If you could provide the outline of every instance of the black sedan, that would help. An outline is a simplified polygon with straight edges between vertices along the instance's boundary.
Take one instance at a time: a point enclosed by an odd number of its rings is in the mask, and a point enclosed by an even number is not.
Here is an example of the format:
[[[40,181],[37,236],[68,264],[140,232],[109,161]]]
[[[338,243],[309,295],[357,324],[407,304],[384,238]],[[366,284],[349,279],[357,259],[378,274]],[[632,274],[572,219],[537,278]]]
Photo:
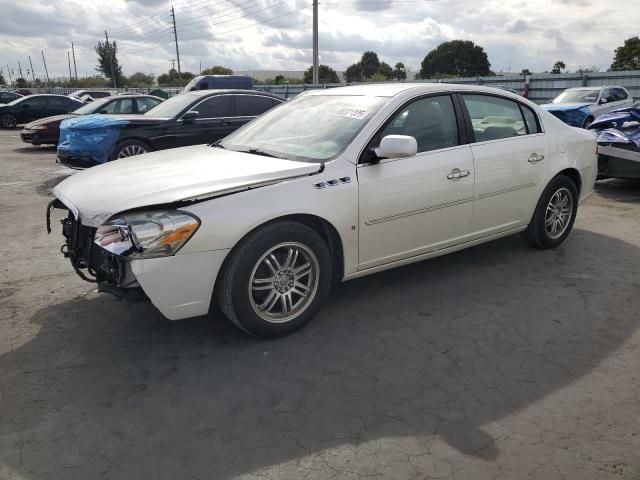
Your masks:
[[[98,114],[107,114],[130,115],[141,114],[145,113],[163,101],[162,98],[149,95],[122,95],[120,96],[112,96],[96,100],[83,106],[71,113],[44,118],[27,124],[21,132],[21,137],[22,141],[35,145],[50,144],[58,144],[59,138],[59,128],[62,121],[79,115]]]
[[[115,115],[89,116],[70,119],[63,122],[60,128],[60,142],[58,146],[58,163],[74,168],[85,168],[109,161],[157,150],[214,142],[226,136],[259,115],[285,101],[280,97],[264,92],[249,90],[203,90],[175,95],[143,115]]]
[[[19,98],[6,105],[0,105],[0,125],[4,128],[15,128],[18,124],[22,124],[46,117],[73,112],[84,105],[85,103],[67,96],[42,94],[43,95],[32,95]]]

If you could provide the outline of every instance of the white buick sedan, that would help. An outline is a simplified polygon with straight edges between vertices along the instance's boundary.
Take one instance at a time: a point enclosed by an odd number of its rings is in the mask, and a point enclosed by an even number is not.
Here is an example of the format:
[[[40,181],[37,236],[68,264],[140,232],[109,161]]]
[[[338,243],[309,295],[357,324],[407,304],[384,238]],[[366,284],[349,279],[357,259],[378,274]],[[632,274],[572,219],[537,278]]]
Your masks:
[[[434,257],[516,233],[537,248],[554,248],[570,234],[580,200],[592,193],[597,171],[595,134],[569,126],[520,96],[492,88],[439,84],[386,84],[318,90],[306,93],[270,111],[215,144],[168,150],[111,162],[71,176],[54,189],[55,200],[49,206],[47,219],[53,207],[69,210],[62,224],[65,243],[62,250],[81,277],[98,283],[98,289],[130,298],[147,297],[171,321],[206,314],[213,300],[234,324],[255,336],[276,337],[290,333],[307,324],[318,311],[334,283]]]

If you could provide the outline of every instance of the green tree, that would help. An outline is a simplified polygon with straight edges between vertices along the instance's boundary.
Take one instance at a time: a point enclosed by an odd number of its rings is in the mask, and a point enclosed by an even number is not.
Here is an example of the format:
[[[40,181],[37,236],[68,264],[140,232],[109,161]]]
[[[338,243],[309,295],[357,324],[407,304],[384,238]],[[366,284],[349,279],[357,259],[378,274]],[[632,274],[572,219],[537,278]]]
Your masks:
[[[20,77],[15,80],[14,85],[17,88],[26,88],[28,87],[28,83],[27,80],[21,77]]]
[[[319,83],[340,83],[338,75],[336,71],[330,67],[325,65],[319,65],[318,73],[319,75]],[[304,73],[304,83],[310,84],[313,80],[313,67],[309,67]]]
[[[5,77],[3,76],[3,72],[4,71],[0,70],[0,85],[5,85],[6,83]]]
[[[640,70],[640,38],[637,36],[625,40],[623,46],[616,48],[613,61],[609,70],[617,71],[630,70]]]
[[[123,77],[122,73],[122,69],[117,59],[117,46],[115,41],[109,43],[105,42],[99,41],[98,45],[94,48],[98,56],[98,64],[96,67],[96,71],[103,74],[107,78],[113,81],[113,76],[115,74],[116,86],[122,84]]]
[[[183,72],[179,75],[176,69],[170,69],[168,73],[158,76],[157,80],[159,85],[164,86],[170,87],[174,87],[185,86],[189,81],[195,77],[195,74],[188,72]]]
[[[231,75],[233,74],[233,70],[222,66],[214,66],[204,70],[199,74],[204,75]]]
[[[149,86],[154,85],[155,81],[155,76],[152,74],[146,74],[141,72],[137,72],[128,77],[127,82],[127,87],[145,87]]]
[[[368,81],[377,82],[383,82],[388,80],[386,76],[383,73],[379,72],[374,73],[374,74],[367,78]]]
[[[360,63],[358,62],[348,67],[345,71],[345,80],[349,83],[362,81],[363,78]]]
[[[407,76],[407,71],[405,66],[402,62],[398,62],[397,64],[396,62],[393,72],[393,76],[396,80],[401,81],[406,80]]]
[[[380,75],[384,76],[385,80],[390,80],[394,78],[394,74],[393,70],[390,65],[384,62],[381,62],[377,73],[382,74]]]
[[[561,71],[567,69],[565,64],[562,60],[558,60],[560,61],[555,62],[550,72],[552,74],[559,74],[563,72]]]
[[[380,62],[377,53],[372,51],[364,52],[359,63],[364,78],[368,78],[378,72],[380,68]]]
[[[441,43],[436,49],[429,52],[422,61],[420,73],[420,78],[432,78],[438,75],[467,77],[474,76],[484,76],[490,74],[490,63],[486,53],[482,47],[474,44],[472,41],[456,40]]]
[[[530,70],[527,68],[523,68],[520,75],[527,76],[532,74]]]
[[[277,85],[279,85],[284,84],[286,79],[285,79],[284,75],[279,74],[273,79],[273,83]]]

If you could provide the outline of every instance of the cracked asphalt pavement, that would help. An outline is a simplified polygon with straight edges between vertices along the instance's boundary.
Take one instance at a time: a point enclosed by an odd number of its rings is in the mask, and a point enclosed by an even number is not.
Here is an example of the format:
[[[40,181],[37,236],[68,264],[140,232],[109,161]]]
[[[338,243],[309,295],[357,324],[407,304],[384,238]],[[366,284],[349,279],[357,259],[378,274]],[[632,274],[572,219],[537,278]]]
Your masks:
[[[220,314],[175,322],[164,319],[149,303],[130,303],[96,291],[94,286],[79,279],[59,252],[62,239],[56,216],[52,235],[45,234],[44,213],[51,187],[71,172],[54,164],[55,149],[23,146],[16,130],[0,132],[0,217],[3,230],[0,251],[0,479],[363,479],[640,479],[640,182],[610,180],[598,183],[597,192],[582,206],[573,232],[563,246],[549,252],[528,248],[515,236],[457,253],[340,285],[311,326],[292,336],[274,341],[253,340],[223,320]]]

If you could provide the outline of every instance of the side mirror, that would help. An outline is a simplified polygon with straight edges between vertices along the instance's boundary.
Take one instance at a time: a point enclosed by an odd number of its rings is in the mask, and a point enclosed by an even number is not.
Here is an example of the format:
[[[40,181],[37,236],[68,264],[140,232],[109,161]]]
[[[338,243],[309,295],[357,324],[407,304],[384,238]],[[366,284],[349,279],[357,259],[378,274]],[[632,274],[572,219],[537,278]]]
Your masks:
[[[107,110],[103,109],[102,109],[97,113],[102,114],[107,114]]]
[[[608,103],[608,100],[605,98],[601,98],[598,103],[601,105],[601,104]]]
[[[192,122],[199,117],[199,112],[197,111],[192,111],[194,110],[186,112],[182,117],[183,122]]]
[[[417,153],[417,142],[415,138],[411,136],[401,135],[387,135],[382,139],[379,147],[375,149],[376,156],[382,158],[403,158],[413,156]]]

